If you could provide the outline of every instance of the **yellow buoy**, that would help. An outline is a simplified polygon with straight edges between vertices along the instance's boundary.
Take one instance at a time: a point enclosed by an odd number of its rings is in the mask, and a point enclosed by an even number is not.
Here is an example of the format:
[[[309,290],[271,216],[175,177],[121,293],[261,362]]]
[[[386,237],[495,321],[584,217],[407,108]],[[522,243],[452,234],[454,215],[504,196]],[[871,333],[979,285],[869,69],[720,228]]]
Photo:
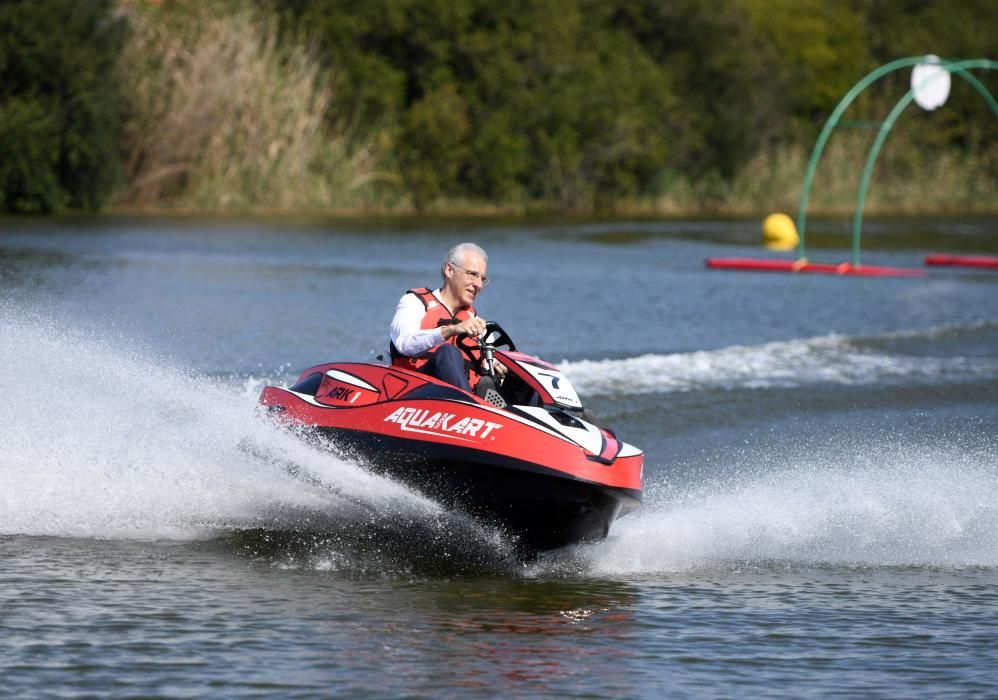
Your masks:
[[[789,250],[798,245],[799,237],[794,221],[788,215],[781,213],[773,213],[765,218],[762,225],[763,241],[766,247],[773,250]]]

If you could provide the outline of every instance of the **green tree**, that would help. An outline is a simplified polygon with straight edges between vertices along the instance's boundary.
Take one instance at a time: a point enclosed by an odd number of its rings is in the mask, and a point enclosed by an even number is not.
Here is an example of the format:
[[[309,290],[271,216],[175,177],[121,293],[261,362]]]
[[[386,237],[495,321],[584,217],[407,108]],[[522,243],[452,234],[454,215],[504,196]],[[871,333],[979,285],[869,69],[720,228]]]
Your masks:
[[[11,0],[0,5],[0,208],[6,211],[35,212],[56,210],[65,206],[89,209],[98,208],[112,189],[117,173],[119,131],[123,102],[112,75],[126,35],[124,23],[113,18],[113,0]]]
[[[739,5],[745,10],[761,40],[774,53],[778,61],[771,79],[786,86],[789,99],[788,108],[798,117],[813,120],[829,113],[853,84],[871,68],[864,15],[855,2],[830,2],[826,0],[738,0]]]
[[[512,192],[531,199],[539,199],[565,207],[605,204],[620,196],[639,194],[652,182],[667,154],[667,140],[662,128],[663,116],[675,99],[665,75],[632,36],[609,24],[612,8],[603,3],[563,0],[559,2],[484,5],[477,14],[475,31],[467,42],[466,61],[470,67],[469,100],[476,130],[465,181],[471,193],[492,198]]]
[[[661,114],[674,101],[664,73],[630,34],[610,25],[612,6],[590,0],[517,1],[496,4],[487,0],[372,0],[359,6],[339,0],[278,3],[316,36],[332,70],[340,71],[338,110],[360,129],[386,125],[394,130],[399,166],[419,205],[442,196],[468,196],[500,201],[539,199],[567,207],[592,204],[643,190],[659,171],[666,151]]]
[[[785,87],[774,67],[775,57],[760,40],[747,17],[734,0],[706,3],[695,0],[619,0],[613,21],[631,33],[666,74],[677,99],[671,109],[664,113],[663,124],[671,147],[668,168],[696,179],[716,177],[729,180],[747,160],[784,130],[786,119]]]

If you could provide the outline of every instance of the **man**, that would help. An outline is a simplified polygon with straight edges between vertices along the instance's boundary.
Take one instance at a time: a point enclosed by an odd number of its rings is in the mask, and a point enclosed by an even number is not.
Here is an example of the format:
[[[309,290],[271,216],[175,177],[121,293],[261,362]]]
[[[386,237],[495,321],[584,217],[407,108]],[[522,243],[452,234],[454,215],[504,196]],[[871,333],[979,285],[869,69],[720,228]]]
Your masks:
[[[474,243],[461,243],[448,251],[441,268],[442,286],[434,292],[427,288],[411,289],[400,299],[391,326],[391,352],[393,365],[428,373],[467,391],[478,380],[476,361],[478,354],[477,338],[485,332],[486,322],[476,314],[473,304],[481,290],[488,284],[486,251]],[[503,375],[506,369],[497,363],[496,371]]]

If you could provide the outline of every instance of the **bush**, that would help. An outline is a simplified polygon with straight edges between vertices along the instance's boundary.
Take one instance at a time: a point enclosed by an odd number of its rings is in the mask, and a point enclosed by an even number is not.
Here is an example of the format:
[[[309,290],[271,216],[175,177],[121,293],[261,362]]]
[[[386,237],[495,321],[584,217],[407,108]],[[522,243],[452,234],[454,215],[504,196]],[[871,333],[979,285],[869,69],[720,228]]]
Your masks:
[[[0,4],[0,209],[10,212],[45,212],[67,207],[97,210],[116,184],[119,168],[118,134],[122,117],[123,103],[116,80],[110,79],[126,37],[126,24],[115,16],[112,0],[13,0]]]

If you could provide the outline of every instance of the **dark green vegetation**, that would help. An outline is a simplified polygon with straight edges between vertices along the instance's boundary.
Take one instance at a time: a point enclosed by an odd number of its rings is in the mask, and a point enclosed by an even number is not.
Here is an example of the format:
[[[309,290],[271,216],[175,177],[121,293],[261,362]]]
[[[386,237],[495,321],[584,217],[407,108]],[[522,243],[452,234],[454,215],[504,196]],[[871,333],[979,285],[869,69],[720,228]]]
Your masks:
[[[30,212],[55,210],[65,207],[97,209],[112,190],[119,160],[118,141],[125,105],[112,74],[126,40],[125,24],[113,18],[113,0],[31,0],[0,3],[0,210]]]
[[[794,200],[806,155],[823,121],[848,88],[872,68],[895,58],[932,52],[951,58],[995,58],[998,5],[987,0],[716,0],[364,0],[269,0],[265,4],[225,0],[194,5],[181,0],[159,4],[103,0],[17,0],[0,5],[0,179],[6,211],[31,211],[98,206],[107,199],[119,164],[128,163],[117,204],[139,206],[409,209],[465,208],[642,211],[764,209]],[[910,110],[884,156],[881,206],[903,208],[910,199],[932,208],[922,189],[937,191],[952,205],[995,209],[998,120],[974,91],[956,79],[949,104],[931,114]],[[182,95],[219,93],[196,59],[233,61],[220,75],[242,75],[249,85],[291,74],[310,96],[269,88],[240,88],[240,94],[273,95],[271,102],[199,114]],[[881,118],[907,89],[908,72],[890,77],[858,105],[856,118]],[[851,177],[870,142],[841,145],[833,180]],[[146,137],[178,113],[177,134],[154,144]],[[141,24],[139,51],[125,47],[125,23]],[[253,70],[230,37],[243,37],[247,51],[269,65]],[[257,30],[225,34],[218,22],[244,27],[249,16]],[[231,118],[235,137],[203,129],[206,122],[223,129]],[[170,46],[204,47],[183,60]],[[117,62],[121,81],[109,78],[119,54],[144,58]],[[215,23],[211,32],[195,33],[208,13]],[[998,94],[998,75],[979,75]],[[247,109],[261,116],[251,126],[245,122]],[[167,151],[183,135],[183,152]],[[297,113],[273,105],[301,104]],[[968,183],[984,183],[967,198]],[[322,116],[317,134],[310,114]],[[170,81],[149,78],[159,69]]]

